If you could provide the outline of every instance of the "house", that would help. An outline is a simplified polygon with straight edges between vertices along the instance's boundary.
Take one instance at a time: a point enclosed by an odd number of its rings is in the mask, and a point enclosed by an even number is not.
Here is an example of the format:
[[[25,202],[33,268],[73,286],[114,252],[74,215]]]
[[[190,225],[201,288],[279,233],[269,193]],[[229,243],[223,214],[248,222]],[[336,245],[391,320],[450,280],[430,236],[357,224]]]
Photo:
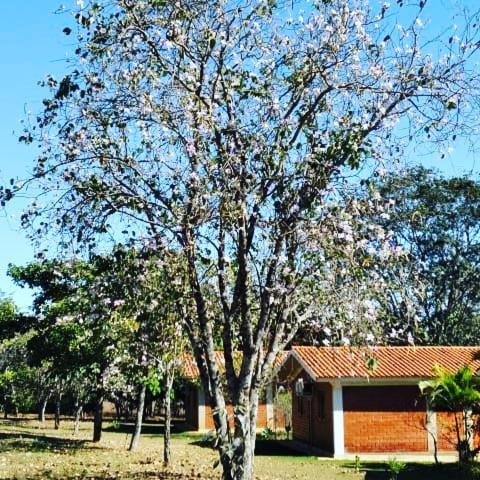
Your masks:
[[[367,368],[366,350],[341,347],[294,347],[284,361],[278,373],[279,380],[292,384],[292,437],[311,449],[327,453],[337,458],[345,457],[349,454],[372,453],[433,453],[436,444],[439,452],[453,452],[456,447],[453,413],[431,410],[420,393],[418,383],[422,380],[432,378],[434,365],[439,365],[453,372],[466,365],[471,366],[476,372],[480,365],[480,361],[475,359],[480,347],[380,347],[373,352],[374,368]]]
[[[200,377],[198,368],[194,358],[190,355],[185,355],[184,359],[182,376],[187,382],[185,389],[185,417],[188,427],[195,431],[206,431],[214,429],[214,425],[211,406],[210,406],[200,381]],[[274,406],[274,384],[268,384],[264,391],[259,403],[257,415],[257,428],[260,429],[267,427],[271,429],[283,428],[285,424],[284,418],[281,411]],[[225,370],[225,366],[223,352],[217,350],[215,353],[217,364],[221,372]],[[230,418],[233,418],[233,410],[231,405],[227,404],[227,409]],[[283,359],[283,354],[279,354],[276,365],[279,365]],[[234,427],[232,421],[230,426]]]

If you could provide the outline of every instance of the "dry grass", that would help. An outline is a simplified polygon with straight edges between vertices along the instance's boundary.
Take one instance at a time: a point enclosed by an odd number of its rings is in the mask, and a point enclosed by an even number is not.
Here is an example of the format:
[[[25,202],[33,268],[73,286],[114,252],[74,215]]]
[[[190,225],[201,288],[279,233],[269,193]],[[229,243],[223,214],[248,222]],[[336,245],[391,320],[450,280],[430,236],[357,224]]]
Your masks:
[[[155,425],[145,425],[138,453],[128,452],[129,436],[128,429],[107,428],[99,445],[91,443],[91,423],[83,422],[79,435],[73,438],[71,422],[62,422],[60,431],[53,430],[53,421],[48,421],[43,425],[35,421],[26,419],[17,421],[0,421],[0,479],[94,479],[220,479],[220,469],[213,470],[212,466],[217,457],[216,451],[199,445],[200,437],[183,433],[175,434],[172,443],[173,464],[171,468],[164,468],[162,461],[163,444],[160,427]],[[256,460],[256,478],[261,480],[317,479],[326,480],[367,480],[386,479],[384,464],[369,464],[362,473],[355,473],[350,463],[319,460],[314,457],[298,455],[271,442],[259,442]],[[434,472],[430,466],[412,466],[400,479],[433,480],[461,478],[449,472]]]

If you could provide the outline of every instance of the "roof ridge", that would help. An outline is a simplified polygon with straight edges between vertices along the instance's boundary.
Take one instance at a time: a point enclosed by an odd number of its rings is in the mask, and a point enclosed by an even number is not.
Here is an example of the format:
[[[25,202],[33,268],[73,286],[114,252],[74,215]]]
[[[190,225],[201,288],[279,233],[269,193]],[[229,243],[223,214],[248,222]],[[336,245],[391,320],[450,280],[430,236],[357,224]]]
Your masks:
[[[446,345],[383,345],[372,347],[372,350],[385,349],[453,349],[476,349],[480,350],[480,345],[476,346],[460,346],[456,345],[452,346]],[[292,350],[299,349],[313,349],[332,350],[336,349],[349,350],[353,350],[366,349],[370,346],[323,346],[301,345],[292,346]]]

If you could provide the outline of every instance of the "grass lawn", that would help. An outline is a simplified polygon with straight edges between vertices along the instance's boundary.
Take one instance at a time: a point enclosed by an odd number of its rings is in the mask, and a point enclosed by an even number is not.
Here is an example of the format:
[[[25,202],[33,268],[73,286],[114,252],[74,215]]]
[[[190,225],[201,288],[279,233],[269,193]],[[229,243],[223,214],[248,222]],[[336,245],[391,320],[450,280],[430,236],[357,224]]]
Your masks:
[[[72,423],[65,421],[57,432],[53,428],[53,422],[47,420],[44,425],[32,420],[0,421],[0,479],[92,479],[220,479],[220,472],[211,468],[216,458],[216,451],[199,445],[201,437],[183,433],[174,434],[172,442],[173,466],[166,470],[162,464],[162,443],[161,430],[158,425],[150,424],[145,426],[138,453],[126,452],[129,442],[129,428],[115,429],[107,426],[101,444],[91,444],[91,423],[84,422],[77,438],[72,436]],[[352,463],[323,460],[295,453],[284,446],[271,441],[258,441],[256,461],[256,475],[259,480],[313,479],[330,480],[389,480],[384,464],[364,463],[360,472],[356,474]],[[465,476],[459,473],[453,464],[438,469],[431,465],[408,465],[408,470],[399,476],[399,480],[465,480]]]

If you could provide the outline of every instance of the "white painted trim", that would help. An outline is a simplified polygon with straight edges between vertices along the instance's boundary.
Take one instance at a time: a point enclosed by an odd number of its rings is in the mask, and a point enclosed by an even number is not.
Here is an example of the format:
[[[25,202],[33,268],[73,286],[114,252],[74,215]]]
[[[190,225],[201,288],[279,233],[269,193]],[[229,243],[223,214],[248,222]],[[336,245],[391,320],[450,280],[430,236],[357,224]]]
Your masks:
[[[200,385],[197,390],[198,396],[198,430],[205,430],[206,428],[206,414],[205,397],[205,393],[202,386]]]
[[[332,385],[332,394],[333,416],[334,455],[335,458],[343,456],[345,454],[344,433],[344,423],[343,400],[343,392],[341,382],[334,382]]]
[[[273,391],[272,386],[273,385],[269,384],[266,387],[266,413],[267,427],[271,429],[273,429],[275,425],[274,412],[273,395]]]
[[[427,378],[416,377],[402,378],[371,378],[365,377],[353,378],[340,378],[336,379],[328,378],[320,378],[315,381],[318,382],[325,382],[333,384],[335,382],[340,382],[344,386],[417,386],[420,381],[427,380]]]

